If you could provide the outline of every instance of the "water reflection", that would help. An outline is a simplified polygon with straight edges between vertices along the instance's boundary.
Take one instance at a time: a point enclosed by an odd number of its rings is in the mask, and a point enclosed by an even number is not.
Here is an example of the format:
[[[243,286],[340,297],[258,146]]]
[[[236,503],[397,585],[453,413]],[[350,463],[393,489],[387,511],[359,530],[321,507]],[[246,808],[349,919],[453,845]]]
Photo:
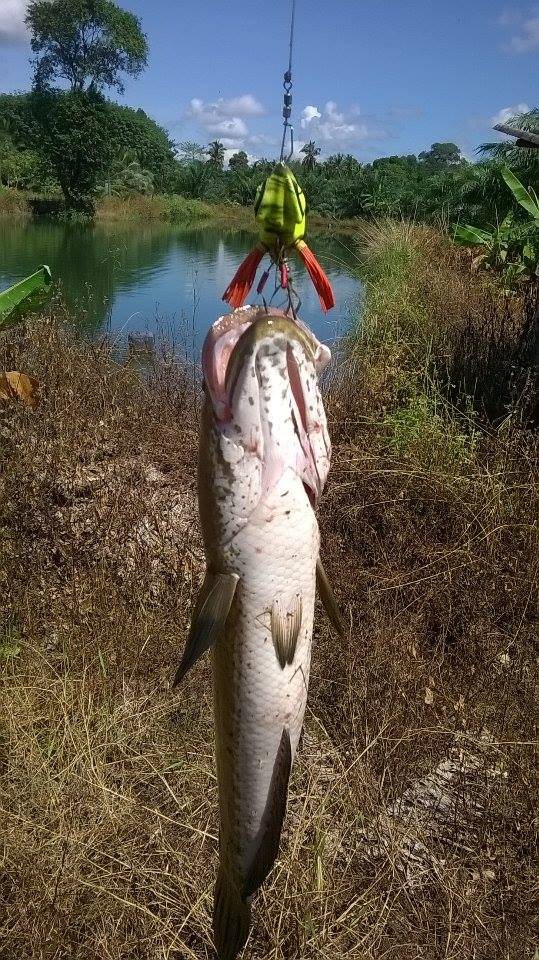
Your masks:
[[[253,244],[253,234],[212,228],[181,230],[161,225],[149,226],[134,224],[88,227],[33,223],[17,225],[0,221],[0,289],[31,273],[42,262],[48,263],[61,286],[66,300],[76,312],[81,326],[93,337],[107,326],[113,334],[125,340],[130,332],[162,332],[181,341],[190,353],[196,353],[207,328],[225,308],[221,296],[241,260]],[[338,307],[326,318],[322,316],[317,295],[303,270],[298,266],[294,281],[302,302],[301,315],[323,340],[331,341],[343,333],[359,294],[359,283],[352,274],[355,260],[350,239],[316,238],[311,244],[334,285]]]

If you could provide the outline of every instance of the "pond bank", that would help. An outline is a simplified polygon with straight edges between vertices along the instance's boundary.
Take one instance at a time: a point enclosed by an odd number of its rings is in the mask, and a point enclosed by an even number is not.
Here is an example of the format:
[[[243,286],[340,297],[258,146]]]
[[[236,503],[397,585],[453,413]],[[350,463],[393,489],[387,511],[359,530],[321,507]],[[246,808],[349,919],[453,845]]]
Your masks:
[[[532,772],[537,493],[537,439],[515,418],[502,430],[445,400],[443,384],[432,384],[432,355],[459,358],[457,326],[496,308],[496,293],[470,276],[436,234],[387,224],[367,243],[365,330],[342,347],[339,381],[329,385],[326,402],[334,449],[331,478],[320,508],[323,559],[350,631],[339,644],[318,608],[306,734],[295,767],[279,864],[266,886],[267,926],[259,918],[252,931],[252,951],[263,960],[271,960],[293,934],[293,952],[302,958],[397,955],[402,960],[446,954],[517,959],[534,954],[534,815]],[[4,943],[9,954],[28,960],[58,943],[58,956],[134,956],[143,941],[148,955],[206,955],[211,925],[209,894],[217,863],[217,815],[209,659],[203,657],[176,693],[169,691],[203,569],[195,501],[198,398],[181,363],[159,363],[146,383],[100,348],[74,340],[55,313],[0,339],[0,367],[24,369],[42,381],[42,402],[34,413],[20,406],[0,407],[0,529],[0,651],[5,664],[6,761],[1,774],[7,825],[4,849]],[[51,876],[62,893],[51,910]]]
[[[210,203],[173,194],[156,194],[150,196],[135,194],[128,197],[107,197],[97,200],[95,222],[160,222],[191,226],[198,224],[213,223],[217,225],[256,232],[257,228],[252,208],[234,203]],[[0,188],[0,219],[21,221],[33,217],[55,219],[62,218],[63,202],[61,198],[43,198],[14,189]],[[329,219],[314,212],[308,218],[309,233],[354,233],[358,227],[358,220]]]

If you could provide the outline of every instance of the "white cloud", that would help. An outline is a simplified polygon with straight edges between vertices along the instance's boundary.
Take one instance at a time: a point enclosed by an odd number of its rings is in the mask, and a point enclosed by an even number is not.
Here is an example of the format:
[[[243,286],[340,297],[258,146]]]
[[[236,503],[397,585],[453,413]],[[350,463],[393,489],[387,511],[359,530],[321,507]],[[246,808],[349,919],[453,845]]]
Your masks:
[[[530,112],[530,106],[523,102],[512,106],[510,106],[500,109],[498,113],[490,119],[491,126],[503,123],[507,123],[511,118],[520,114]]]
[[[244,139],[242,138],[238,139],[238,138],[224,136],[220,136],[216,138],[221,142],[225,149],[233,152],[237,152],[238,150],[243,149],[244,143]]]
[[[279,142],[276,137],[272,136],[262,133],[256,133],[258,134],[253,134],[248,137],[248,141],[250,145],[255,146],[276,146]]]
[[[504,11],[498,21],[500,26],[506,30],[510,30],[513,34],[505,45],[505,49],[509,52],[517,54],[524,54],[539,50],[539,8],[535,7],[530,9],[525,13],[514,8]]]
[[[261,116],[265,114],[265,110],[262,104],[251,94],[245,94],[235,98],[223,99],[218,100],[213,106],[217,107],[222,114],[230,116],[248,117],[251,116]]]
[[[221,98],[214,102],[205,102],[199,98],[194,98],[190,101],[188,115],[196,119],[204,129],[208,129],[226,121],[242,122],[245,128],[244,118],[263,115],[264,111],[262,104],[251,94],[246,94],[235,98],[227,99]]]
[[[328,100],[322,109],[312,105],[307,105],[301,113],[300,122],[301,129],[307,137],[328,145],[335,150],[347,147],[371,139],[383,139],[387,135],[385,131],[371,128],[361,116],[358,106],[353,106],[346,112],[341,111],[335,101]]]
[[[519,33],[511,38],[509,45],[510,50],[516,53],[525,53],[539,50],[539,16],[531,16],[523,22]]]
[[[26,14],[27,0],[0,0],[0,43],[9,42],[19,42],[24,41],[27,37],[27,30],[24,20]]]
[[[317,107],[308,105],[303,109],[301,117],[301,125],[304,129],[312,120],[316,119],[320,119],[322,115],[318,110]]]
[[[230,99],[220,98],[213,102],[206,102],[199,98],[193,98],[190,102],[187,115],[195,120],[203,132],[220,140],[227,150],[234,152],[244,147],[247,142],[255,144],[255,138],[251,137],[249,128],[246,122],[246,118],[262,116],[265,112],[264,107],[254,95],[248,93]]]
[[[204,124],[204,129],[209,133],[217,137],[240,138],[245,138],[248,134],[249,130],[243,119],[235,116],[230,118],[217,121],[210,121]]]

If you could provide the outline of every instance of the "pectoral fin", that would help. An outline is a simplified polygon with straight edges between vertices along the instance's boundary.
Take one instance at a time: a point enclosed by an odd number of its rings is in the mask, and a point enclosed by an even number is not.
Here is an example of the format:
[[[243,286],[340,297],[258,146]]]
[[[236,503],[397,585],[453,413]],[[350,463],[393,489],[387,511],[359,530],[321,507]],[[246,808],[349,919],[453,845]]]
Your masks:
[[[252,896],[267,877],[277,857],[283,823],[286,811],[288,785],[292,759],[290,735],[288,729],[283,728],[282,734],[275,761],[267,799],[259,832],[257,848],[246,876],[242,892],[242,896],[247,899]]]
[[[184,677],[188,671],[204,652],[211,648],[223,630],[234,596],[239,577],[234,574],[207,573],[196,604],[183,657],[174,678],[172,686],[176,686]]]
[[[297,595],[289,606],[285,606],[281,600],[274,601],[271,611],[271,633],[278,661],[283,670],[287,664],[291,665],[294,659],[297,641],[301,627],[302,617],[302,607],[301,596]]]
[[[319,557],[316,567],[316,581],[320,597],[329,620],[338,635],[345,636],[345,628],[333,591],[322,564]]]

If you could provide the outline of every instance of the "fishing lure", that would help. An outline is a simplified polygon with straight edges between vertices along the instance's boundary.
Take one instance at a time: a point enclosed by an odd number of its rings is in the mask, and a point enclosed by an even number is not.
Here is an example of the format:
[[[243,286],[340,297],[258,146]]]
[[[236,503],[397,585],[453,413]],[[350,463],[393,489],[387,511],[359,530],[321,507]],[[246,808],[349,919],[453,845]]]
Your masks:
[[[257,190],[254,210],[260,233],[259,242],[243,261],[222,297],[235,309],[242,306],[254,282],[257,270],[264,256],[268,254],[280,273],[281,287],[288,288],[289,284],[287,257],[293,249],[299,254],[318,293],[323,311],[326,312],[336,304],[330,282],[315,256],[304,240],[306,229],[306,200],[294,174],[285,163],[280,162],[274,171]],[[256,290],[261,293],[270,271],[265,271]]]

